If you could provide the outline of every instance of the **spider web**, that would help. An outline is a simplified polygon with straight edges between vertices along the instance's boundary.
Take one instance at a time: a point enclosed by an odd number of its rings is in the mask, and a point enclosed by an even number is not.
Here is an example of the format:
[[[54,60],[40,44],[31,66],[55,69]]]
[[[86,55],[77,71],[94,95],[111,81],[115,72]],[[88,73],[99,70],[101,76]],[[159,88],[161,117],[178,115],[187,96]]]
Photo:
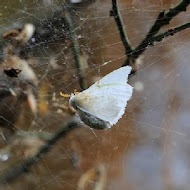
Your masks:
[[[68,189],[80,189],[84,182],[86,189],[107,190],[122,189],[140,190],[188,189],[190,172],[189,161],[189,142],[190,128],[189,124],[190,96],[189,82],[190,78],[189,55],[190,37],[188,29],[187,29],[148,48],[135,63],[139,71],[129,79],[129,83],[135,88],[132,98],[128,103],[125,115],[112,129],[101,131],[83,127],[72,132],[52,147],[50,152],[42,157],[40,161],[31,168],[27,173],[0,187],[0,189]],[[72,19],[74,29],[79,45],[83,76],[87,87],[108,73],[120,67],[124,62],[126,58],[123,45],[119,36],[119,32],[113,17],[110,17],[109,12],[112,8],[111,1],[98,0],[94,1],[88,0],[78,4],[60,0],[2,0],[0,7],[0,34],[13,29],[21,29],[25,23],[31,23],[36,27],[35,40],[28,43],[23,49],[22,59],[26,59],[38,78],[38,86],[34,92],[38,107],[38,114],[33,114],[25,101],[16,105],[21,112],[12,111],[17,118],[16,127],[24,131],[51,135],[59,128],[60,124],[67,120],[70,116],[74,116],[74,112],[68,105],[68,99],[60,96],[59,91],[69,94],[76,90],[81,91],[80,85],[69,33],[64,22],[63,11],[65,7],[69,8],[69,13]],[[179,1],[169,0],[164,1],[150,0],[141,1],[135,0],[130,1],[120,0],[119,7],[127,34],[133,47],[137,46],[148,32],[159,12],[164,9],[168,9]],[[4,173],[6,169],[11,167],[18,162],[22,162],[25,157],[29,157],[35,154],[43,143],[41,139],[32,136],[16,137],[9,142],[4,138],[5,134],[1,131],[0,174]],[[185,23],[189,18],[189,9],[173,19],[169,26],[164,27],[163,30]],[[4,49],[11,44],[1,37],[0,44],[1,50],[0,57],[3,62],[5,56]],[[10,109],[9,102],[5,102],[6,109]]]

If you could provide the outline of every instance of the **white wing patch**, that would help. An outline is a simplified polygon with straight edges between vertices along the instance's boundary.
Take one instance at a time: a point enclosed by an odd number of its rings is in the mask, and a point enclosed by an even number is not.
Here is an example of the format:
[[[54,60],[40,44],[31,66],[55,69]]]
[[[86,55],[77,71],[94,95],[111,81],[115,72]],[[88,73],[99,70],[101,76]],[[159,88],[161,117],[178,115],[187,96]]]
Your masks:
[[[100,80],[95,83],[86,90],[86,91],[93,87],[97,86],[97,84],[100,86],[106,84],[117,83],[126,84],[128,80],[128,76],[130,73],[132,68],[129,66],[124,66],[126,67],[122,67],[112,72],[105,76]]]
[[[127,102],[130,98],[132,94],[132,91],[133,87],[128,84],[127,85],[128,75],[131,71],[131,67],[127,66],[126,66],[112,72],[104,77],[99,81],[98,81],[91,86],[86,90],[71,97],[70,102],[76,109],[80,111],[79,115],[84,122],[85,124],[85,117],[87,113],[88,115],[88,124],[91,128],[89,120],[89,114],[91,114],[97,121],[98,117],[100,120],[110,124],[110,126],[110,127],[118,122],[118,121],[124,113]],[[84,110],[86,114],[80,114],[82,110]],[[93,124],[92,122],[92,127],[95,128]],[[83,115],[83,119],[81,116]],[[93,123],[93,118],[92,121]]]

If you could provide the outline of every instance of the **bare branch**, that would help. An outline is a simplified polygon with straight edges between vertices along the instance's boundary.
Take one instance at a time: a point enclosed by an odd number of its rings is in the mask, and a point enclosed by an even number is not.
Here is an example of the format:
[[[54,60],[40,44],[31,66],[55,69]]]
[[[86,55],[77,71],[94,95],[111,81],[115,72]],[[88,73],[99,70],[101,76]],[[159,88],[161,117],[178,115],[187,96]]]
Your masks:
[[[147,47],[150,46],[154,46],[154,42],[159,42],[163,40],[165,38],[169,36],[173,36],[173,35],[186,29],[190,28],[190,22],[187,23],[179,26],[178,26],[172,29],[170,29],[167,31],[155,36],[156,37],[152,37],[149,41],[149,45],[148,43]],[[133,70],[130,75],[132,75],[136,73],[136,72],[137,71]],[[129,59],[128,60],[129,62]]]
[[[187,6],[190,4],[190,0],[182,0],[181,2],[174,7],[172,8],[170,8],[170,10],[166,12],[164,11],[160,12],[155,22],[149,31],[146,36],[138,46],[133,50],[132,51],[125,62],[124,65],[128,65],[129,64],[131,59],[135,60],[143,53],[150,43],[153,37],[154,36],[159,32],[160,28],[164,26],[165,25],[169,24],[172,19],[173,18],[181,12],[184,11],[186,11]]]
[[[157,36],[151,38],[150,41],[149,45],[155,45],[152,43],[156,42],[159,42],[163,40],[164,38],[169,36],[173,36],[174,34],[186,29],[190,28],[190,22],[187,23],[179,26],[178,26],[172,29],[169,29],[169,30],[158,35],[155,35]]]
[[[64,137],[70,132],[74,129],[80,127],[78,120],[69,120],[69,121],[62,125],[54,135],[52,135],[52,137],[47,140],[46,139],[46,144],[39,149],[39,150],[34,156],[24,160],[22,160],[14,166],[13,166],[9,168],[5,172],[1,173],[0,178],[0,185],[1,185],[5,184],[14,180],[18,177],[26,172],[37,162],[46,154],[47,154],[56,142],[60,139]]]
[[[122,19],[120,12],[118,8],[118,1],[116,0],[112,0],[112,10],[110,12],[110,16],[114,16],[116,24],[117,24],[118,30],[119,30],[121,39],[125,48],[125,52],[127,56],[130,55],[130,54],[132,50],[129,40],[125,31],[124,25]]]
[[[82,64],[80,58],[80,53],[77,37],[74,31],[73,24],[72,25],[72,20],[68,12],[66,10],[65,12],[65,21],[69,31],[70,37],[72,42],[74,58],[75,58],[75,62],[78,74],[79,79],[79,83],[82,90],[85,90],[86,88],[85,81],[83,75]]]

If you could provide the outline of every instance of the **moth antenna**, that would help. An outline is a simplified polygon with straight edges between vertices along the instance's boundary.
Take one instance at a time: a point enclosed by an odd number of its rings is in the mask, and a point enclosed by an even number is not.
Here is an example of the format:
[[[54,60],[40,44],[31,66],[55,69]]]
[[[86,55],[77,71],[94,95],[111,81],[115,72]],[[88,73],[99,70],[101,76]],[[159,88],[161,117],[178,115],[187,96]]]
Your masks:
[[[70,98],[72,96],[70,94],[66,94],[62,92],[58,93],[61,94],[59,95],[66,98]]]

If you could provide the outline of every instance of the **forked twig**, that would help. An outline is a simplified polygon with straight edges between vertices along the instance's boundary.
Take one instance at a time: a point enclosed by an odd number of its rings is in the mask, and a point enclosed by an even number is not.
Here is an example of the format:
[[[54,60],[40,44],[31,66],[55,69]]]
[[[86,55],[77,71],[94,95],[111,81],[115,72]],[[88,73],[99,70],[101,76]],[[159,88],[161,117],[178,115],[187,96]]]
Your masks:
[[[119,12],[117,0],[112,0],[113,10],[113,15],[117,24],[120,35],[126,51],[127,58],[123,66],[128,65],[129,65],[141,55],[146,49],[149,45],[153,45],[153,42],[157,41],[161,41],[164,38],[186,29],[189,28],[189,23],[184,24],[173,29],[171,29],[163,33],[156,36],[155,36],[164,25],[168,25],[173,18],[177,15],[183,11],[186,11],[187,6],[190,4],[190,0],[183,0],[174,7],[169,9],[167,12],[163,11],[159,13],[156,20],[145,37],[137,47],[133,49],[130,45],[129,41],[125,33],[124,28],[122,21],[122,19]]]
[[[132,59],[134,60],[138,58],[145,50],[153,39],[153,38],[159,31],[164,25],[168,25],[172,19],[173,18],[177,15],[183,11],[186,11],[187,6],[190,4],[190,0],[182,0],[181,2],[174,7],[169,9],[167,12],[163,11],[159,13],[155,22],[149,31],[146,36],[142,41],[132,52],[129,58],[127,59]],[[125,63],[129,63],[129,61],[127,61],[123,64],[126,65],[128,65]]]

